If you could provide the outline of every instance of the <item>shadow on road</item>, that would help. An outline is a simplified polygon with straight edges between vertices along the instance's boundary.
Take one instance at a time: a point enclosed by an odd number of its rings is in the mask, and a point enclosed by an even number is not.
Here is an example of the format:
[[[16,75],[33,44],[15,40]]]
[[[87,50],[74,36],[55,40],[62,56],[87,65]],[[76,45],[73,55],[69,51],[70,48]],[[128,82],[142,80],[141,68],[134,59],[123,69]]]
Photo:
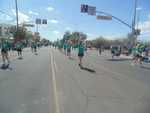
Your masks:
[[[23,59],[22,57],[20,57],[16,59],[20,60],[24,60]]]
[[[120,59],[107,59],[107,61],[130,61],[132,59],[127,59],[124,58]]]
[[[150,70],[150,67],[142,66],[140,67],[143,69]]]
[[[80,69],[93,73],[96,73],[96,71],[92,69],[82,66],[78,66],[80,67]]]
[[[69,57],[70,60],[76,60],[72,57]]]
[[[4,65],[6,66],[2,65],[0,68],[2,70],[12,70],[11,66],[10,68],[9,65]]]

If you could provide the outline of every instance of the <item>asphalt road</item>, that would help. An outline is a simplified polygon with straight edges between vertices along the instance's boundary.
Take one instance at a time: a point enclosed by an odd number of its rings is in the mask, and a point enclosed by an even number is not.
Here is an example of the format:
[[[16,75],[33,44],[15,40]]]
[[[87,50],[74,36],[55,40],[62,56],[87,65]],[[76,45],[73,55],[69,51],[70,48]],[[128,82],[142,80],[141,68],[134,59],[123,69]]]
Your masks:
[[[38,55],[36,56],[29,51],[24,51],[24,60],[19,60],[14,57],[11,63],[12,70],[0,70],[0,113],[150,113],[150,64],[145,64],[142,68],[139,66],[131,66],[131,61],[127,58],[122,57],[115,60],[111,60],[111,55],[107,52],[103,53],[101,56],[94,50],[87,52],[84,58],[84,69],[80,69],[78,65],[77,53],[75,50],[72,54],[72,58],[70,59],[57,49],[49,48],[42,48],[38,51]]]
[[[11,63],[10,68],[11,66],[12,70],[0,70],[0,113],[54,113],[54,106],[52,82],[51,75],[52,75],[50,61],[50,53],[48,48],[41,48],[43,49],[39,50],[38,55],[33,54],[29,51],[25,51],[23,54],[23,60],[18,60],[16,56],[12,57],[11,58]]]

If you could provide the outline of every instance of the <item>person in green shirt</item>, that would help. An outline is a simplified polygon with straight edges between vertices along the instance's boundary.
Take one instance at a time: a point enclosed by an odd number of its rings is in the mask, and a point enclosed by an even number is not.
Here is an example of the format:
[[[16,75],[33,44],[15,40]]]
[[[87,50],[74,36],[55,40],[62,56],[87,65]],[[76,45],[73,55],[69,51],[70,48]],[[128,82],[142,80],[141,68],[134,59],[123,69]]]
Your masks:
[[[67,55],[70,59],[71,57],[71,41],[68,41],[67,46]]]
[[[119,46],[111,46],[111,50],[112,58],[114,58],[114,56],[118,56],[116,57],[120,56],[121,52],[121,47]]]
[[[17,42],[16,44],[16,48],[18,53],[18,58],[21,59],[22,58],[22,54],[23,44],[21,42]]]
[[[37,55],[37,43],[35,42],[33,42],[33,46],[35,55]]]
[[[143,59],[142,54],[143,53],[145,46],[142,44],[138,43],[135,47],[133,47],[132,51],[133,57],[133,61],[131,65],[140,64],[142,64],[142,57]]]
[[[79,62],[79,66],[82,66],[82,62],[84,55],[84,49],[85,51],[83,43],[81,40],[78,45],[78,54]]]
[[[65,56],[66,55],[66,51],[67,47],[66,40],[63,46]]]
[[[1,52],[3,64],[2,63],[3,66],[8,65],[9,65],[10,61],[9,60],[8,52],[9,48],[9,44],[8,41],[2,40],[1,47]],[[6,63],[7,60],[7,65]]]

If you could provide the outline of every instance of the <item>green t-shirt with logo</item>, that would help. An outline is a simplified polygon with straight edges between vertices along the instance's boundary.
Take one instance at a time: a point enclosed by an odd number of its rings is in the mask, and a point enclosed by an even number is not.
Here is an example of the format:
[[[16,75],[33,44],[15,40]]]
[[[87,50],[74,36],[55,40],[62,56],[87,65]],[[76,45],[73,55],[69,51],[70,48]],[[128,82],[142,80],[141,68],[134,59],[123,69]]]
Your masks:
[[[85,49],[83,45],[81,44],[79,44],[78,47],[78,52],[79,54],[83,54]]]
[[[4,42],[1,44],[1,48],[6,50],[9,49],[9,43],[8,42]]]
[[[67,49],[67,44],[65,42],[64,47],[64,49]]]
[[[22,43],[17,43],[16,46],[17,49],[22,49],[23,47]]]

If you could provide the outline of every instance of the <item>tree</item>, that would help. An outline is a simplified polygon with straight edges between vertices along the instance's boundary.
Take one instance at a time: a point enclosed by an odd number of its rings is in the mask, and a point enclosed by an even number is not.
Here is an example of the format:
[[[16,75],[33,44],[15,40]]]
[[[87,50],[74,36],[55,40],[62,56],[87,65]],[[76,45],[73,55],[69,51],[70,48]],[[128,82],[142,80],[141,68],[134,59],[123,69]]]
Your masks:
[[[62,43],[66,43],[64,42],[69,40],[72,41],[73,44],[75,44],[79,42],[79,40],[86,40],[87,36],[87,35],[81,32],[73,32],[71,33],[69,31],[65,32],[65,33],[62,40],[59,41]]]
[[[15,40],[24,40],[26,37],[25,38],[27,30],[27,29],[23,27],[18,27],[18,31],[17,31],[15,26],[14,26],[10,28],[10,34],[11,32]]]
[[[97,48],[101,46],[108,46],[110,42],[106,39],[101,36],[100,37],[95,39],[96,40],[92,40],[92,45]]]
[[[65,41],[70,39],[71,38],[71,34],[70,31],[66,31],[64,35],[62,40],[64,44]]]

